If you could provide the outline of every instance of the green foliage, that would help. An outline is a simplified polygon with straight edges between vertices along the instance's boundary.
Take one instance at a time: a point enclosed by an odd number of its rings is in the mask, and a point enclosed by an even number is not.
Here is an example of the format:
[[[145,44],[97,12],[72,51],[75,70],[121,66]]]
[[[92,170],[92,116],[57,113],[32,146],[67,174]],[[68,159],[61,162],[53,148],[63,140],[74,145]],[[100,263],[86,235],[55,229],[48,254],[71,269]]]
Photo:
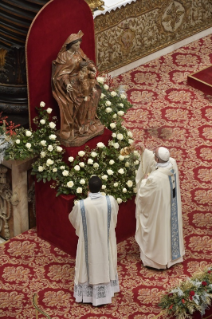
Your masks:
[[[32,156],[37,158],[33,165],[32,175],[36,175],[37,180],[45,182],[51,181],[51,187],[57,188],[57,196],[61,194],[73,194],[79,199],[87,197],[88,188],[87,187],[89,178],[93,175],[99,176],[103,180],[103,185],[102,189],[103,193],[113,195],[119,203],[129,200],[136,193],[135,174],[139,164],[139,155],[137,151],[133,152],[128,156],[121,156],[119,151],[123,148],[133,143],[132,133],[128,131],[122,124],[122,117],[132,105],[127,101],[126,96],[115,91],[110,92],[109,87],[103,83],[106,79],[99,77],[102,93],[97,112],[98,116],[103,124],[112,131],[112,139],[106,146],[102,143],[98,143],[96,149],[90,150],[87,146],[84,151],[79,152],[77,158],[69,157],[69,165],[63,161],[64,149],[61,147],[56,135],[56,117],[50,118],[51,108],[45,108],[45,103],[42,101],[37,109],[39,115],[33,120],[37,127],[37,131],[25,130],[22,128],[16,130],[16,135],[13,139],[13,147],[8,148],[6,152],[6,159],[24,159]]]
[[[199,311],[204,316],[205,311],[211,303],[212,295],[212,266],[203,271],[195,274],[190,278],[178,286],[175,287],[170,291],[167,294],[163,295],[159,304],[161,308],[166,310],[167,315],[176,316],[177,319],[192,318],[192,314],[196,311]]]

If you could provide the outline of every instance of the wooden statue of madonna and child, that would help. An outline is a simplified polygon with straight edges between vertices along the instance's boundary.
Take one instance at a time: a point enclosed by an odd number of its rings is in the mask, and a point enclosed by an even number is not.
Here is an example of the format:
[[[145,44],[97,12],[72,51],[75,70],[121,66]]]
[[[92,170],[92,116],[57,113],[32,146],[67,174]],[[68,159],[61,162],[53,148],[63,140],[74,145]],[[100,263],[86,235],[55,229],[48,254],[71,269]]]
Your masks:
[[[82,145],[95,136],[103,134],[104,130],[104,127],[98,118],[96,113],[99,100],[101,93],[101,89],[96,80],[96,74],[97,70],[93,62],[85,55],[80,46],[82,40],[83,32],[80,31],[76,34],[71,34],[67,39],[60,50],[56,59],[53,63],[52,76],[52,93],[58,104],[60,111],[60,129],[57,133],[61,143],[66,146],[80,146]]]

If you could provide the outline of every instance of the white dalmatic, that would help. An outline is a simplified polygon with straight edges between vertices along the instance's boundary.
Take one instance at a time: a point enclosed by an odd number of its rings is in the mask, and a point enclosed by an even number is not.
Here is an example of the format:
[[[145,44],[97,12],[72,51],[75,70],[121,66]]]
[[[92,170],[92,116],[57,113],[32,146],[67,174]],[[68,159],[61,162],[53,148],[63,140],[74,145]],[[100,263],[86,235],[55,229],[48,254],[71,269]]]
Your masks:
[[[183,261],[183,256],[185,252],[183,240],[182,219],[182,212],[178,170],[176,162],[172,157],[168,162],[156,165],[153,152],[145,149],[141,157],[141,161],[136,178],[137,189],[136,204],[136,231],[135,238],[140,248],[140,255],[143,265],[159,269],[163,269],[168,268],[175,264]]]
[[[69,215],[69,219],[76,231],[76,235],[79,237],[77,249],[75,271],[75,280],[74,295],[77,302],[91,303],[95,306],[103,304],[111,303],[111,299],[114,295],[115,292],[119,292],[119,287],[117,269],[117,252],[115,228],[117,223],[118,205],[115,199],[111,196],[104,196],[99,193],[95,194],[90,193],[87,199],[79,201],[74,207],[72,211]]]

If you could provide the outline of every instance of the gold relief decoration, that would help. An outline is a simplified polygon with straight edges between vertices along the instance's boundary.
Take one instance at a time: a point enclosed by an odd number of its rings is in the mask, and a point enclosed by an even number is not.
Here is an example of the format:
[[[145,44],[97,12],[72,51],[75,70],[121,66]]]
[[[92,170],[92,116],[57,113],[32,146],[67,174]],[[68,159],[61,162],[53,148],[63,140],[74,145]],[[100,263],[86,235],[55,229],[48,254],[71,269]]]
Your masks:
[[[12,206],[16,206],[19,202],[18,196],[15,192],[13,195],[11,187],[7,180],[7,173],[8,169],[4,166],[0,164],[0,232],[3,237],[7,240],[11,237],[11,231],[9,223],[10,223],[10,219],[12,218]]]
[[[86,2],[89,6],[92,12],[96,11],[94,10],[99,10],[103,11],[104,9],[104,1],[100,0],[85,0]]]
[[[121,47],[121,51],[122,51],[124,55],[128,55],[130,52],[133,46],[133,41],[135,37],[135,31],[131,30],[128,24],[122,23],[120,23],[122,24],[118,27],[123,30],[118,40]]]
[[[102,15],[97,16],[94,20],[95,29],[97,65],[100,72],[109,71],[119,68],[161,49],[208,28],[212,26],[212,4],[210,0],[202,0],[201,2],[197,0],[181,0],[147,1],[139,0],[137,1]]]
[[[170,3],[170,4],[166,9],[162,17],[162,24],[165,30],[165,31],[174,32],[177,30],[182,23],[183,19],[185,15],[185,10],[181,3],[177,1],[174,1]]]

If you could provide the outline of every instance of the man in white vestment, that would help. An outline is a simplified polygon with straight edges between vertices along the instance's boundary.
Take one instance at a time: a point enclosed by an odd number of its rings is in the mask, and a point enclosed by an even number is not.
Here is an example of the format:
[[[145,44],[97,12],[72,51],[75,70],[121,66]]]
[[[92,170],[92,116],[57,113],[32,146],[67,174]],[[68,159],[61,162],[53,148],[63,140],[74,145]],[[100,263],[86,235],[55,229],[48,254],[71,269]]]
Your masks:
[[[89,181],[89,192],[88,197],[84,200],[80,200],[74,207],[72,211],[69,215],[69,219],[76,231],[77,236],[79,237],[78,241],[76,258],[74,288],[74,295],[76,302],[92,303],[95,306],[111,303],[115,292],[119,292],[119,286],[117,270],[117,255],[116,236],[115,229],[117,221],[117,216],[119,207],[113,196],[103,196],[100,192],[102,186],[102,182],[100,178],[96,176],[92,176]]]
[[[147,149],[140,147],[141,161],[136,177],[137,190],[136,203],[136,231],[135,238],[140,248],[140,256],[144,266],[160,269],[168,268],[175,264],[183,261],[183,256],[185,252],[183,240],[182,219],[182,211],[180,191],[178,167],[175,160],[170,157],[169,150],[163,147],[158,147],[155,153]],[[139,149],[139,145],[135,148]]]

